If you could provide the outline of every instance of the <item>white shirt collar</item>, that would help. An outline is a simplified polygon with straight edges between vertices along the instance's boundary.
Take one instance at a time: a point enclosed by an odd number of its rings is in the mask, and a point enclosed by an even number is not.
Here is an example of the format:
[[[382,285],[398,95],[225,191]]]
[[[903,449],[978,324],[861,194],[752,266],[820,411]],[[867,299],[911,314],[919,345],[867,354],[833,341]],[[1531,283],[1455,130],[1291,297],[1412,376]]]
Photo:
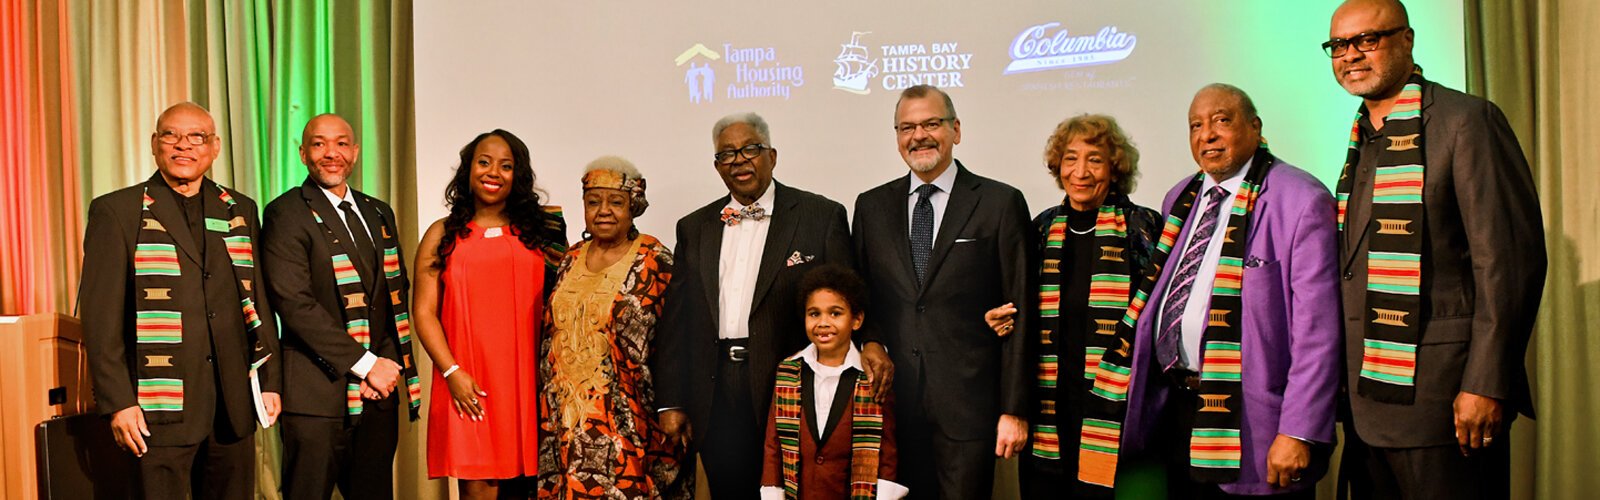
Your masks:
[[[354,207],[355,201],[353,194],[354,190],[347,186],[346,187],[346,191],[344,196],[340,197],[327,188],[319,186],[319,188],[323,191],[332,205],[337,209],[342,202],[349,201]]]
[[[953,190],[954,179],[958,170],[956,163],[953,159],[951,164],[937,177],[930,183],[939,188],[939,192],[950,194]],[[911,181],[908,188],[908,195],[914,195],[916,191],[923,183],[914,173],[909,174]]]
[[[754,204],[758,205],[764,209],[766,214],[770,217],[775,212],[775,201],[776,181],[773,181],[762,195],[756,200]],[[725,207],[736,210],[740,210],[746,207],[730,194],[729,201]]]
[[[1220,185],[1224,190],[1230,194],[1237,193],[1245,177],[1252,167],[1253,161],[1253,156],[1237,171],[1229,177],[1219,182],[1211,176],[1203,173],[1204,181],[1200,191],[1201,196],[1210,191],[1212,187]]]
[[[822,365],[818,359],[816,344],[809,345],[796,355],[804,360],[814,373],[832,375],[840,374],[847,368],[853,368],[859,371],[864,371],[861,364],[859,351],[852,342],[848,348],[844,362],[840,366],[834,367]]]

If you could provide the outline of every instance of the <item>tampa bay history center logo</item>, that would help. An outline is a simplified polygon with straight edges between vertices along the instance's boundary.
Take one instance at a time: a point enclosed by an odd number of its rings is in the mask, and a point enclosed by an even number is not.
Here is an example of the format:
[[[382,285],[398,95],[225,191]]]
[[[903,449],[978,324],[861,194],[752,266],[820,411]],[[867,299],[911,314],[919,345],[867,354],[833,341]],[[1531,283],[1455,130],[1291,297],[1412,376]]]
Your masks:
[[[1050,22],[1029,27],[1018,34],[1010,47],[1011,62],[1003,73],[1008,74],[1095,65],[1117,62],[1127,58],[1135,48],[1137,37],[1131,33],[1122,32],[1115,26],[1104,26],[1096,34],[1072,36],[1064,27],[1052,33],[1049,31],[1062,25],[1058,22]]]
[[[870,94],[870,88],[871,79],[879,73],[876,59],[871,59],[867,47],[860,44],[860,37],[871,32],[853,32],[849,44],[841,44],[841,53],[834,59],[837,69],[833,76],[833,80],[835,89],[862,95]]]
[[[685,69],[683,83],[688,89],[690,102],[696,104],[708,103],[720,97],[735,100],[761,98],[790,98],[792,89],[800,87],[804,84],[804,74],[800,65],[786,66],[779,61],[776,47],[742,47],[724,42],[721,53],[698,43],[675,57],[674,62],[679,67],[689,66]],[[719,72],[731,80],[718,81]]]

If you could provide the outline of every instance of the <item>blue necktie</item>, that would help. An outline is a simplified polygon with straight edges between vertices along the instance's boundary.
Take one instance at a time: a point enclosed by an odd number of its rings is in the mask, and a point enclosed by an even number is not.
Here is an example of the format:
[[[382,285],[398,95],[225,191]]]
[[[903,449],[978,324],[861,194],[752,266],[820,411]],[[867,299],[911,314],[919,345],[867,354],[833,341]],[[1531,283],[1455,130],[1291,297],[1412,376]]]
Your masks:
[[[1157,360],[1166,371],[1178,367],[1190,367],[1181,357],[1182,319],[1192,293],[1197,274],[1215,231],[1221,206],[1228,192],[1219,185],[1208,191],[1206,196],[1207,208],[1197,223],[1191,230],[1192,237],[1181,258],[1167,291],[1161,310],[1161,322],[1156,348]]]
[[[924,283],[931,254],[934,236],[933,223],[934,213],[930,198],[940,188],[931,184],[924,184],[915,189],[918,198],[913,210],[911,230],[911,255],[919,287]]]

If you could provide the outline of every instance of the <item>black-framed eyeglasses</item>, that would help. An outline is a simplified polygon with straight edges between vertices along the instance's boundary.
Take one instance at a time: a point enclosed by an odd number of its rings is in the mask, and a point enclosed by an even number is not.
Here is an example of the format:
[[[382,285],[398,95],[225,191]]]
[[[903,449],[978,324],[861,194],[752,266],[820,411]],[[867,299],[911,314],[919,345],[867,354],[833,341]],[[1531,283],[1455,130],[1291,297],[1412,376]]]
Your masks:
[[[939,131],[945,123],[953,121],[954,117],[941,117],[918,123],[900,123],[895,126],[897,133],[901,135],[909,135],[915,132],[919,128],[930,134]]]
[[[1409,26],[1402,26],[1393,29],[1362,33],[1346,38],[1333,38],[1320,45],[1329,57],[1336,58],[1345,55],[1350,47],[1354,46],[1358,52],[1366,53],[1376,49],[1383,38],[1409,30]]]
[[[731,149],[722,151],[715,153],[714,158],[715,162],[719,164],[729,164],[735,162],[736,157],[745,160],[752,160],[765,151],[773,148],[765,144],[758,143],[747,145],[738,149]]]
[[[195,132],[182,135],[169,131],[162,131],[157,135],[157,139],[162,143],[170,145],[175,145],[182,139],[186,139],[189,144],[198,146],[206,144],[214,135],[209,133],[201,132]]]

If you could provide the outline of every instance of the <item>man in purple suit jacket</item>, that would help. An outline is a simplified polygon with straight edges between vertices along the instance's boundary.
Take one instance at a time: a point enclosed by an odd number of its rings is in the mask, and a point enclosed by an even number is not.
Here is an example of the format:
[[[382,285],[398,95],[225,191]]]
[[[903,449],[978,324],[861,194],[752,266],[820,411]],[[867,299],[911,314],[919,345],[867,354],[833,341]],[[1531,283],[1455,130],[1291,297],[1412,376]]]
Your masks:
[[[1336,263],[1335,202],[1324,185],[1308,173],[1273,157],[1261,144],[1261,122],[1248,95],[1232,85],[1212,84],[1196,93],[1189,112],[1190,144],[1201,173],[1178,184],[1166,196],[1162,209],[1170,218],[1162,243],[1171,249],[1137,324],[1123,446],[1131,453],[1148,452],[1167,462],[1171,498],[1212,498],[1238,495],[1313,498],[1312,486],[1323,473],[1334,438],[1334,408],[1340,365],[1340,301]]]

